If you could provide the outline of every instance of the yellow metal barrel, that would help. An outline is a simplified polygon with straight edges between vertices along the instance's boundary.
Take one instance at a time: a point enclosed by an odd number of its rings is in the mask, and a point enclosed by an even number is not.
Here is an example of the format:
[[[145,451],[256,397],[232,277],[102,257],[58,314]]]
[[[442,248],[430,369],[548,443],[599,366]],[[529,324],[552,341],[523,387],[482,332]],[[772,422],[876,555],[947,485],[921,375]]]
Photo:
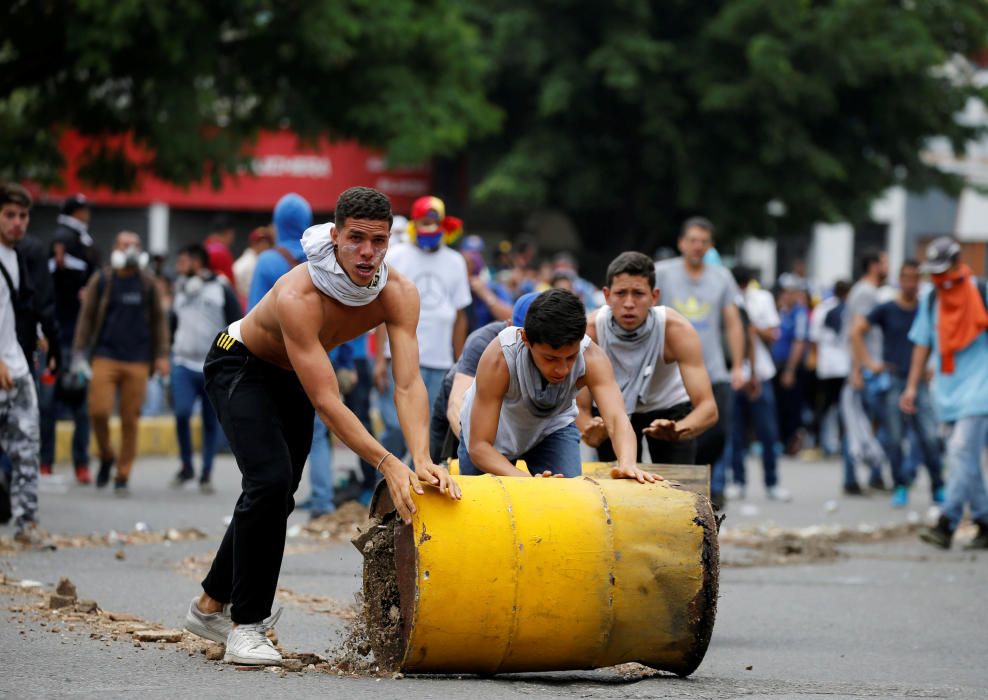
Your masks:
[[[370,638],[376,657],[407,672],[461,672],[486,673],[586,669],[636,662],[684,676],[696,670],[706,651],[714,623],[718,577],[718,550],[715,519],[707,498],[666,483],[646,484],[603,477],[566,479],[506,478],[487,476],[459,477],[463,500],[455,503],[431,490],[415,498],[417,510],[409,527],[392,516],[379,530],[394,556],[365,555],[364,588],[369,614],[392,626],[389,635]],[[386,490],[380,490],[372,510],[380,518],[392,510]],[[398,592],[388,601],[380,583],[391,576]]]

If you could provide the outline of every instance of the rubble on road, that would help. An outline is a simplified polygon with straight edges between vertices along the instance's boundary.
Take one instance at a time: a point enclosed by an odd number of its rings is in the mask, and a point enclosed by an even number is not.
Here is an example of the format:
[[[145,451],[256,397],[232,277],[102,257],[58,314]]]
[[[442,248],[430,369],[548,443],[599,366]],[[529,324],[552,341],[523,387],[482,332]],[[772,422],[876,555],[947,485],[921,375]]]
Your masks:
[[[361,529],[366,529],[370,522],[368,508],[356,502],[351,501],[344,504],[334,512],[319,517],[311,520],[301,526],[301,533],[311,537],[347,541],[358,535]]]
[[[207,534],[196,528],[171,528],[161,531],[150,530],[144,523],[137,523],[145,527],[122,533],[112,530],[106,533],[94,533],[86,535],[66,535],[52,534],[48,539],[59,549],[73,549],[78,548],[152,544],[167,542],[198,540],[207,538]],[[15,554],[29,549],[8,536],[0,536],[0,554]],[[123,559],[120,555],[121,549],[117,557]]]

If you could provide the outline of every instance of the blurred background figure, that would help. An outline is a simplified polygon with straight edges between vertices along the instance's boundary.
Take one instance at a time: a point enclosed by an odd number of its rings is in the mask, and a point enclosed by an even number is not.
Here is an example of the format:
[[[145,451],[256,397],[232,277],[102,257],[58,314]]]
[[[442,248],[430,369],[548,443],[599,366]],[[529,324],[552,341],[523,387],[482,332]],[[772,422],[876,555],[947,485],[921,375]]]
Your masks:
[[[235,273],[233,268],[234,262],[232,250],[235,240],[235,229],[229,216],[220,213],[213,220],[210,232],[203,241],[203,245],[209,257],[209,266],[212,271],[226,279],[233,289],[237,292]]]
[[[778,336],[772,346],[772,357],[776,367],[775,385],[780,435],[785,454],[792,456],[799,453],[802,443],[803,386],[801,382],[800,369],[805,358],[809,333],[809,316],[799,279],[785,272],[779,279],[778,308],[780,319]]]
[[[72,345],[80,312],[80,301],[82,290],[98,268],[99,254],[89,233],[92,211],[86,196],[77,193],[65,200],[61,208],[52,240],[48,265],[52,276],[55,310],[60,330],[63,368],[70,367]],[[56,419],[62,411],[67,412],[73,421],[72,458],[77,480],[85,485],[90,482],[89,459],[90,426],[86,378],[64,370],[60,375],[42,383],[39,397],[41,410],[41,474],[51,474],[55,455]]]
[[[72,371],[91,372],[89,404],[90,414],[100,453],[100,465],[96,481],[97,487],[104,487],[110,480],[112,467],[116,461],[114,492],[122,497],[129,494],[128,482],[138,446],[138,422],[149,376],[153,372],[166,377],[169,372],[169,341],[168,322],[153,278],[145,269],[149,258],[142,250],[140,238],[133,232],[123,231],[117,235],[109,266],[101,269],[85,287],[73,346]],[[121,426],[121,445],[118,454],[111,445],[109,422],[114,406],[118,402]]]
[[[192,244],[180,250],[176,262],[177,281],[170,320],[173,340],[171,384],[176,433],[180,451],[181,465],[172,485],[180,487],[196,477],[193,461],[190,422],[195,404],[199,402],[202,428],[202,465],[199,479],[200,491],[213,494],[211,480],[212,466],[218,438],[218,420],[205,392],[203,369],[205,360],[216,334],[241,317],[240,303],[230,286],[219,279],[208,267],[208,254],[200,244]]]
[[[233,268],[237,291],[244,307],[246,307],[247,299],[258,258],[263,252],[273,247],[275,242],[274,233],[272,226],[264,226],[253,229],[248,238],[248,246],[241,255],[234,263]]]
[[[478,235],[468,235],[461,241],[459,249],[467,264],[472,301],[467,311],[469,333],[495,320],[505,321],[510,319],[512,311],[512,296],[509,290],[502,284],[493,279],[486,262],[484,241]]]

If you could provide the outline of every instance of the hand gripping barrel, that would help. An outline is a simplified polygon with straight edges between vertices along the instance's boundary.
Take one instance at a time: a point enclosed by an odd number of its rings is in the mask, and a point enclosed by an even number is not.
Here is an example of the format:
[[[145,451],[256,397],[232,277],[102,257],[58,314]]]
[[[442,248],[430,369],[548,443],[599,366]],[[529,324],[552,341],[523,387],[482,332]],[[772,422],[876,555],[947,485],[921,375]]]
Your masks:
[[[719,553],[714,515],[707,498],[667,483],[645,484],[605,477],[562,479],[484,477],[458,477],[464,499],[456,503],[430,489],[415,498],[417,511],[407,527],[395,515],[384,483],[379,486],[371,512],[382,521],[356,544],[364,553],[365,612],[370,620],[372,649],[381,664],[408,672],[487,673],[587,669],[634,661],[686,677],[700,665],[710,640],[716,611]]]

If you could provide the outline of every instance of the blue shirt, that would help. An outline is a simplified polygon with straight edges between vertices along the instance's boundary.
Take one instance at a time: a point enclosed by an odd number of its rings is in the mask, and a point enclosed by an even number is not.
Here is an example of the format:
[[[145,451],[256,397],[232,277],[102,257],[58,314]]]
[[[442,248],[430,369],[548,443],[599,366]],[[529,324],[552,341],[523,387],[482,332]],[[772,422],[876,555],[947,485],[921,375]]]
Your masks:
[[[778,367],[785,365],[791,352],[794,343],[798,341],[804,341],[808,339],[809,318],[806,307],[801,304],[797,304],[791,308],[780,312],[779,336],[773,344],[771,351],[773,359]]]
[[[929,307],[929,293],[922,297],[908,337],[914,344],[932,349],[936,373],[932,388],[939,421],[952,422],[965,417],[988,416],[988,333],[983,332],[966,348],[955,354],[955,371],[951,374],[942,374],[938,333],[936,328],[939,306],[937,301],[931,314]]]
[[[885,363],[893,365],[892,371],[896,376],[904,378],[908,376],[911,360],[913,345],[908,336],[916,315],[916,309],[905,309],[894,301],[889,301],[875,307],[866,317],[869,323],[882,329],[882,359]]]

